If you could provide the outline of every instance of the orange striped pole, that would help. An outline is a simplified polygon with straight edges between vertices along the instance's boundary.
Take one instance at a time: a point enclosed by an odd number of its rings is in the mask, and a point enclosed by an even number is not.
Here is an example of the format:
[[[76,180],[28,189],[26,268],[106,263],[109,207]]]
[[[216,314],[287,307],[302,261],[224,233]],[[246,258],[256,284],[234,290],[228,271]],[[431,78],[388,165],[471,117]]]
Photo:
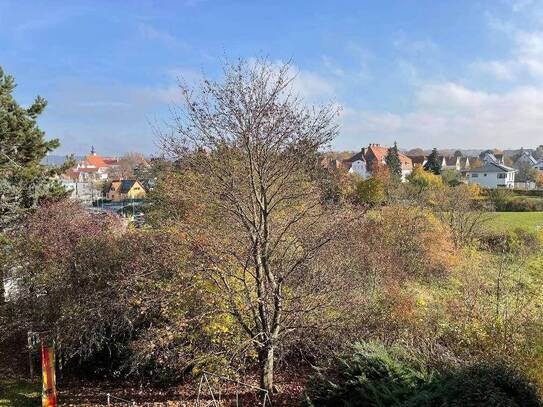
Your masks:
[[[57,407],[56,380],[55,373],[54,346],[47,346],[43,337],[41,339],[41,349],[42,371],[43,378],[42,397],[42,407]]]

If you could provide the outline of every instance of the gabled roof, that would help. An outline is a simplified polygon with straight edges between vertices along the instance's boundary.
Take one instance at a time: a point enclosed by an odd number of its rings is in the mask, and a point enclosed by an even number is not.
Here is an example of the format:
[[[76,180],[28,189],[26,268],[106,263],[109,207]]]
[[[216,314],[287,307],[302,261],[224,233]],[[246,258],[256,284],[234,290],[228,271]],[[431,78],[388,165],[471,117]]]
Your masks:
[[[456,166],[458,161],[458,158],[454,156],[439,156],[439,161],[440,159],[443,163],[443,159],[445,161],[445,165],[450,166]]]
[[[374,144],[370,144],[368,148],[368,154],[371,152],[379,162],[383,162],[388,153],[388,147],[386,147]],[[406,165],[411,166],[413,165],[411,158],[401,153],[398,153],[400,161],[403,167]]]
[[[477,173],[490,173],[495,172],[493,173],[504,172],[516,172],[518,171],[513,168],[509,167],[505,165],[492,162],[489,162],[484,165],[478,168],[474,169],[466,170],[466,172]]]
[[[411,156],[408,156],[411,160],[413,164],[413,165],[418,164],[424,164],[426,161],[426,156],[422,155],[415,156],[409,155]]]
[[[128,193],[137,181],[135,180],[121,180],[120,193]]]
[[[530,151],[522,151],[521,155],[520,156],[517,160],[517,162],[521,160],[522,159],[526,160],[527,159],[529,163],[533,165],[538,163],[539,162],[535,159]]]
[[[108,167],[108,165],[101,156],[97,155],[87,155],[84,161],[87,165],[92,165],[98,168]]]
[[[360,151],[345,161],[353,163],[351,162],[353,162],[361,160],[362,161],[366,161],[364,155],[364,151]]]

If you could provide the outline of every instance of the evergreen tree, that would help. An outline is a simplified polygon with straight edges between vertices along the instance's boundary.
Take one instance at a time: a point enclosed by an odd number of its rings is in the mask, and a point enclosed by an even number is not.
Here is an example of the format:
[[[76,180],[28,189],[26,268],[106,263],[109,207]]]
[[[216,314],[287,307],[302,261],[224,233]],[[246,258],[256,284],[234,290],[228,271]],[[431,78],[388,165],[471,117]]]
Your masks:
[[[16,85],[13,77],[4,73],[0,66],[0,259],[7,253],[3,252],[8,246],[3,243],[6,230],[15,227],[24,215],[37,207],[39,203],[48,198],[59,198],[65,196],[66,192],[54,178],[58,174],[64,171],[73,164],[73,159],[69,159],[62,167],[52,167],[44,166],[41,162],[48,153],[58,147],[60,142],[56,139],[45,140],[45,134],[38,126],[36,120],[46,106],[46,101],[38,96],[30,107],[26,108],[21,106],[14,100],[13,93]],[[4,267],[0,260],[0,306],[4,300]]]
[[[397,144],[395,141],[394,145],[388,149],[387,155],[385,159],[385,162],[389,169],[391,177],[396,180],[401,180],[402,173],[401,162],[399,155]]]
[[[70,159],[63,167],[52,167],[44,166],[41,162],[47,154],[59,146],[58,139],[46,140],[44,132],[37,125],[37,118],[43,111],[47,104],[45,100],[38,96],[30,107],[26,108],[21,106],[14,100],[13,93],[16,85],[12,76],[5,74],[0,67],[0,234],[12,225],[27,211],[36,208],[39,202],[49,197],[58,197],[65,193],[58,183],[54,181],[54,176],[65,170],[72,163]]]
[[[436,148],[432,149],[432,153],[428,156],[427,161],[424,166],[424,169],[438,175],[441,173],[441,162],[440,164],[438,153]]]

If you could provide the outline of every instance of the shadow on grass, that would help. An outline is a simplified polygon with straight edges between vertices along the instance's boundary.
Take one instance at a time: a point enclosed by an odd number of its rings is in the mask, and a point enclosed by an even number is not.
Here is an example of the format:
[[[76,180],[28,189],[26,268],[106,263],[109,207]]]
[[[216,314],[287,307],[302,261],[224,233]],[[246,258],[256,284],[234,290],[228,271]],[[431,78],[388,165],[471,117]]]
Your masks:
[[[33,407],[41,404],[41,392],[39,383],[32,383],[27,381],[14,379],[4,379],[0,378],[0,407]]]

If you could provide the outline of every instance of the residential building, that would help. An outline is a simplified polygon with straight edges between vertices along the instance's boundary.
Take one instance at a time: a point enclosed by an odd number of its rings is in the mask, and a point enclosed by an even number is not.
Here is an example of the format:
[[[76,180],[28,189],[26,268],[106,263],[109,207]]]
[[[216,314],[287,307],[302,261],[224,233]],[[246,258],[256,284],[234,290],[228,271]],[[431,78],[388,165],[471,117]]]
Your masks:
[[[371,175],[371,174],[378,166],[386,164],[386,157],[388,153],[388,147],[377,144],[369,144],[369,146],[363,148],[356,154],[347,160],[344,161],[346,167],[348,167],[350,173],[355,173],[359,175],[364,179]],[[402,176],[402,180],[405,180],[405,177],[410,174],[413,168],[413,162],[409,157],[399,152],[400,163],[401,161]]]
[[[344,161],[344,167],[348,168],[348,172],[357,174],[365,179],[369,176],[368,171],[367,163],[364,155],[366,149],[362,147],[361,151],[356,154],[350,158]]]
[[[543,174],[543,159],[540,160],[535,162],[532,166],[532,167],[536,169],[541,173]]]
[[[461,161],[460,157],[452,156],[439,156],[438,159],[440,160],[441,164],[441,168],[442,170],[449,169],[459,171],[462,169],[461,165]]]
[[[130,199],[143,199],[146,195],[146,191],[143,185],[137,180],[115,180],[112,181],[106,194],[107,199],[116,202],[125,200]]]
[[[488,153],[485,153],[482,159],[483,162],[487,163],[504,164],[504,155],[502,154],[497,154],[486,152]]]
[[[465,170],[466,179],[469,184],[477,184],[486,188],[514,188],[516,170],[507,166],[493,162],[489,162],[478,168]]]
[[[517,169],[525,165],[534,166],[539,162],[535,159],[530,151],[522,150],[514,165]]]
[[[427,157],[423,155],[417,155],[419,156],[413,155],[412,155],[407,156],[411,159],[413,167],[417,165],[423,166],[425,165],[427,161]]]
[[[470,168],[470,157],[460,157],[460,169],[462,170],[466,170]]]

